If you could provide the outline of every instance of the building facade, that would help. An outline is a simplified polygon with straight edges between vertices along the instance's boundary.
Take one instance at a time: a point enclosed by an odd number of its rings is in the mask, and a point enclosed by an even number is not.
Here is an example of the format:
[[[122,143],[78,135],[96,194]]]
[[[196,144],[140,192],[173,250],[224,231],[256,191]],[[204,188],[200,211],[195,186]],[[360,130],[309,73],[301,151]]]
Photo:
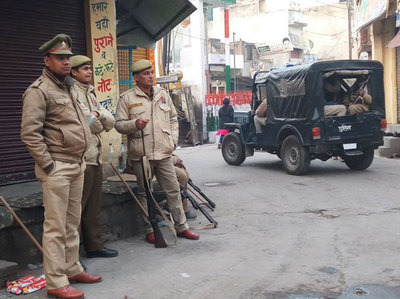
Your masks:
[[[358,37],[358,56],[379,61],[384,65],[384,77],[385,99],[386,119],[389,124],[399,124],[400,99],[400,95],[398,86],[400,77],[400,64],[399,60],[400,56],[399,43],[395,44],[391,47],[387,47],[395,37],[399,24],[396,25],[396,15],[398,15],[398,2],[394,0],[381,1],[361,0],[355,1],[355,15],[357,31],[359,32]]]

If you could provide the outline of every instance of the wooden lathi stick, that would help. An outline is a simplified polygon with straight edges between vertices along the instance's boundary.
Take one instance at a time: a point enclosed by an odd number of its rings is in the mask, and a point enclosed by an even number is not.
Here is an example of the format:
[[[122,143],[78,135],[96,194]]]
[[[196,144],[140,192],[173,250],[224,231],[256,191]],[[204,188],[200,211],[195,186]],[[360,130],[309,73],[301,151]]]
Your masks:
[[[42,247],[35,238],[30,232],[12,208],[5,199],[1,196],[0,195],[0,200],[2,203],[6,208],[12,215],[13,217],[25,232],[34,244],[39,250],[43,255],[43,249]]]

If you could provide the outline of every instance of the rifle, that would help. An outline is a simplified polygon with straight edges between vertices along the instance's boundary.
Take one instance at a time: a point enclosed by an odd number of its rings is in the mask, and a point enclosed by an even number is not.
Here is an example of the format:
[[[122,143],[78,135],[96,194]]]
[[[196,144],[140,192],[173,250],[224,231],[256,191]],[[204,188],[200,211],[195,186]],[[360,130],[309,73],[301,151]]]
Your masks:
[[[145,161],[146,153],[145,148],[144,133],[142,128],[141,132],[141,136],[143,147],[143,156],[141,159],[142,173],[148,208],[148,213],[149,217],[148,218],[153,230],[155,237],[155,248],[164,248],[168,246],[166,241],[160,230],[156,216],[156,210],[157,210],[169,227],[173,233],[175,238],[176,243],[176,233],[175,229],[171,226],[170,222],[167,218],[162,210],[158,205],[151,191],[147,175],[145,168]]]
[[[200,205],[204,205],[212,211],[214,211],[214,208],[207,202],[203,199],[197,195],[196,191],[189,186],[188,186],[187,190],[191,192],[191,194],[195,196],[201,203],[198,204]]]
[[[195,189],[214,209],[216,206],[216,204],[202,192],[200,188],[196,186],[190,178],[189,177],[189,182],[188,180],[189,185]]]
[[[180,187],[181,197],[188,199],[191,203],[194,208],[200,210],[205,217],[212,223],[214,228],[216,228],[218,224],[206,210],[199,204],[196,201],[185,189],[181,184]]]

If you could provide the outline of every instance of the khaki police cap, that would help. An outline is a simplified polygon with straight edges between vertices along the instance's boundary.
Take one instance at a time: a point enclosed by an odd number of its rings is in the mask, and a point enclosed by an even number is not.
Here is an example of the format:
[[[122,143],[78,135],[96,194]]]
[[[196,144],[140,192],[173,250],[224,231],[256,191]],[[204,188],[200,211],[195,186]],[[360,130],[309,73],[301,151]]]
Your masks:
[[[73,53],[71,52],[72,40],[69,35],[63,34],[58,34],[51,39],[40,46],[39,51],[43,53],[48,54],[46,53],[57,55],[72,55]]]
[[[82,55],[75,55],[70,58],[71,66],[71,68],[75,68],[85,64],[90,64],[91,60],[89,57]]]
[[[131,69],[132,73],[137,73],[144,70],[151,68],[152,68],[152,64],[149,60],[145,59],[141,59],[134,63],[133,64]]]

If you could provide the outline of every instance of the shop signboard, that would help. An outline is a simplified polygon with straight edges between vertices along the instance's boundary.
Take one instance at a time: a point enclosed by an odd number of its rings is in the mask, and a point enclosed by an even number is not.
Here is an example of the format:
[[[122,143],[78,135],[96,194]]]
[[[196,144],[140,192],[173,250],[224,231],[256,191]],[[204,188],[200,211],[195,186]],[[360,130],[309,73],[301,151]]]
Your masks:
[[[93,82],[97,99],[100,104],[114,115],[119,96],[118,68],[116,25],[115,5],[114,0],[88,0],[88,6],[90,21],[90,34],[91,52],[93,75]],[[117,156],[120,152],[121,136],[114,129],[102,135],[103,147],[103,151],[102,155],[103,161],[106,161],[109,150],[108,144],[112,144]]]
[[[91,32],[92,60],[93,74],[95,90],[97,98],[101,105],[113,113],[115,113],[115,108],[118,98],[117,53],[117,46],[114,0],[90,0],[90,22]]]

